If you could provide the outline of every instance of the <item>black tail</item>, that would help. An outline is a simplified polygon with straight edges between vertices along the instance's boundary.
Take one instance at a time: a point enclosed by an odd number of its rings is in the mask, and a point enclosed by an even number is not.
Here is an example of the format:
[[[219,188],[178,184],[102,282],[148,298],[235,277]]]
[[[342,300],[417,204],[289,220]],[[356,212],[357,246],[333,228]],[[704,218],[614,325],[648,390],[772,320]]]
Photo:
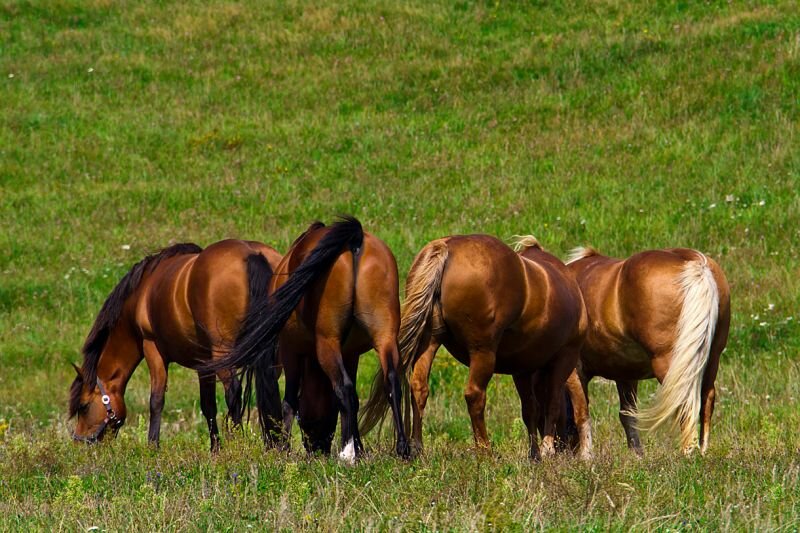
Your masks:
[[[246,258],[249,289],[248,294],[248,306],[244,321],[234,344],[234,349],[239,346],[243,339],[254,330],[257,325],[256,318],[254,311],[258,302],[267,303],[269,285],[273,272],[266,258],[260,254],[252,254]],[[252,390],[254,372],[252,368],[243,372],[244,393],[241,397],[241,389],[229,405],[229,411],[234,421],[241,421],[249,407]],[[256,394],[259,395],[259,387],[256,385]]]
[[[246,374],[255,376],[256,395],[262,432],[268,442],[275,438],[273,433],[280,434],[281,407],[276,374],[278,338],[282,328],[313,282],[328,271],[345,247],[354,252],[363,245],[363,230],[359,221],[352,217],[342,217],[341,221],[334,223],[305,259],[294,271],[287,280],[270,298],[254,302],[244,322],[253,325],[244,329],[231,353],[225,358],[213,363],[212,367],[217,370],[223,368],[244,369]]]

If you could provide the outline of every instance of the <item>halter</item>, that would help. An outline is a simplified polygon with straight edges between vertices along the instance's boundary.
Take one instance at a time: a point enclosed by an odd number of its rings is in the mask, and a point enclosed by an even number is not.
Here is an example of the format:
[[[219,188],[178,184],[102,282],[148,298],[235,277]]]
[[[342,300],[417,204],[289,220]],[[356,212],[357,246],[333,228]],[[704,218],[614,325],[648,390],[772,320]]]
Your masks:
[[[101,401],[106,411],[106,416],[101,424],[95,432],[91,435],[86,437],[77,435],[73,433],[73,440],[78,442],[93,443],[97,442],[110,424],[112,430],[116,433],[123,424],[123,420],[119,418],[111,406],[110,398],[102,382],[98,376],[97,385],[101,394]]]

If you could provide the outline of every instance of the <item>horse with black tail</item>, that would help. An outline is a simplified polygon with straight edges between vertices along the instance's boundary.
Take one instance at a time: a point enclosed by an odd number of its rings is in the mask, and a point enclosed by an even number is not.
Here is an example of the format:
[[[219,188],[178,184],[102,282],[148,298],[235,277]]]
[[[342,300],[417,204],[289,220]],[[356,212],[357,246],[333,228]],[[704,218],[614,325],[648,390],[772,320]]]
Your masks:
[[[372,348],[377,351],[397,430],[396,451],[403,457],[410,455],[400,409],[401,386],[398,371],[400,361],[397,339],[400,320],[397,265],[393,255],[385,243],[363,230],[359,221],[351,217],[345,217],[330,226],[316,223],[297,239],[276,269],[270,285],[270,298],[248,312],[246,333],[228,357],[213,363],[212,368],[244,369],[257,375],[256,384],[260,423],[267,443],[287,446],[294,418],[298,418],[307,451],[329,454],[339,413],[342,419],[342,441],[341,458],[352,462],[364,452],[356,418],[359,406],[355,386],[359,356]],[[280,402],[277,385],[279,364],[286,375],[284,401]]]
[[[150,418],[148,441],[158,444],[168,376],[168,365],[173,362],[198,371],[202,412],[208,424],[212,452],[219,449],[219,433],[216,420],[216,378],[223,382],[230,417],[236,426],[241,422],[245,407],[239,378],[230,371],[208,372],[203,368],[207,362],[224,355],[239,342],[240,322],[258,300],[266,299],[268,284],[281,257],[274,249],[254,241],[226,240],[211,245],[204,250],[195,244],[177,244],[145,258],[131,268],[108,296],[83,347],[84,360],[70,389],[69,415],[78,419],[72,436],[76,441],[91,442],[102,440],[108,431],[116,433],[124,423],[127,412],[124,396],[128,381],[143,358],[150,370]]]
[[[701,252],[682,248],[644,251],[623,260],[607,257],[590,248],[575,249],[566,264],[576,276],[586,304],[590,325],[577,370],[588,398],[588,383],[595,375],[616,381],[620,404],[619,416],[627,437],[628,446],[638,455],[643,454],[638,428],[652,429],[663,424],[679,431],[682,451],[688,455],[698,446],[702,455],[707,451],[715,396],[715,381],[721,353],[726,346],[730,323],[730,290],[724,273],[716,262]],[[637,381],[653,377],[660,383],[653,405],[637,412]]]

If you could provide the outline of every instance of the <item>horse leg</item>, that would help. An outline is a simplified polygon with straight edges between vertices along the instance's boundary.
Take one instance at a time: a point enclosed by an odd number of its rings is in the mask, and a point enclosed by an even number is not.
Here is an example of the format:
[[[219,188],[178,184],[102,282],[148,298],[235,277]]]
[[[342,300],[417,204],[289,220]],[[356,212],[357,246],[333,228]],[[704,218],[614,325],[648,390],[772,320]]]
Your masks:
[[[474,350],[470,352],[469,376],[464,396],[472,424],[474,439],[479,450],[489,450],[491,446],[485,424],[486,389],[494,373],[496,355],[494,350]]]
[[[341,352],[341,345],[338,339],[318,337],[316,345],[317,358],[320,365],[332,384],[342,418],[342,450],[340,454],[340,458],[351,463],[363,453],[359,436],[357,418],[358,401],[354,384],[345,367]]]
[[[243,413],[243,403],[241,380],[234,372],[226,370],[227,371],[220,371],[217,375],[222,382],[225,393],[225,399],[228,409],[228,413],[227,417],[232,421],[234,429],[241,425]]]
[[[440,344],[432,339],[422,354],[416,361],[413,367],[413,373],[409,384],[413,398],[412,405],[413,417],[412,440],[417,453],[421,452],[423,448],[422,435],[422,422],[429,392],[429,378],[433,361]]]
[[[384,388],[391,408],[396,437],[396,453],[402,458],[406,459],[410,457],[410,448],[403,423],[401,406],[402,392],[397,370],[400,364],[399,351],[395,340],[391,339],[384,342],[377,342],[376,347],[383,374]]]
[[[521,403],[521,413],[522,419],[526,426],[529,437],[529,458],[538,463],[541,459],[538,443],[537,427],[538,409],[538,404],[534,394],[532,374],[514,374],[513,378]]]
[[[712,345],[712,350],[704,374],[701,389],[701,416],[700,439],[700,451],[703,456],[706,452],[708,447],[711,424],[711,419],[713,414],[716,394],[715,389],[715,381],[718,369],[720,355],[725,346]]]
[[[352,413],[352,419],[353,427],[352,438],[354,449],[358,457],[363,453],[364,449],[360,436],[360,431],[358,427],[358,412],[360,405],[355,386],[353,386],[352,393],[353,402]],[[351,380],[354,385],[357,381],[357,373],[360,354],[348,354],[342,358],[346,374]],[[344,450],[349,441],[342,436],[342,446]],[[344,428],[344,414],[342,414],[342,424]]]
[[[282,414],[284,438],[288,449],[290,447],[292,426],[299,408],[299,399],[300,387],[302,376],[302,369],[305,362],[305,357],[282,349],[280,351],[280,360],[282,364],[285,376],[284,399],[282,403]]]
[[[571,401],[574,419],[577,428],[579,440],[579,458],[583,460],[589,460],[593,457],[592,446],[591,422],[589,414],[588,401],[582,382],[576,370],[573,370],[567,379],[566,384],[567,392]]]
[[[709,387],[704,386],[701,392],[701,410],[700,449],[701,455],[705,455],[708,447],[711,424],[711,419],[713,414],[715,401],[715,387],[713,383]]]
[[[148,441],[158,446],[160,438],[160,432],[161,418],[165,401],[165,394],[167,386],[168,372],[166,363],[155,345],[154,341],[143,341],[143,350],[150,374],[150,418],[148,436]]]
[[[337,401],[329,379],[319,366],[314,358],[306,358],[302,366],[303,372],[301,377],[302,381],[303,394],[299,397],[299,404],[296,412],[302,435],[303,444],[308,454],[322,453],[329,456],[336,428],[338,413]]]
[[[625,432],[628,447],[639,457],[643,457],[643,451],[638,430],[636,427],[636,420],[635,416],[637,399],[638,384],[637,380],[624,381],[619,379],[616,383],[620,405],[619,418]]]
[[[548,457],[555,454],[555,436],[556,424],[561,411],[565,386],[568,378],[575,368],[579,357],[579,349],[568,345],[556,353],[553,359],[544,369],[543,378],[548,382],[546,402],[544,406],[545,418],[544,423],[544,435],[542,445],[542,455]],[[581,437],[581,443],[586,442],[586,435],[590,430],[589,424],[585,423],[582,428],[578,423],[578,430]]]
[[[220,446],[219,433],[216,418],[217,413],[216,396],[215,390],[216,386],[216,374],[198,373],[200,393],[201,410],[207,422],[210,436],[210,449],[212,453],[218,453]]]

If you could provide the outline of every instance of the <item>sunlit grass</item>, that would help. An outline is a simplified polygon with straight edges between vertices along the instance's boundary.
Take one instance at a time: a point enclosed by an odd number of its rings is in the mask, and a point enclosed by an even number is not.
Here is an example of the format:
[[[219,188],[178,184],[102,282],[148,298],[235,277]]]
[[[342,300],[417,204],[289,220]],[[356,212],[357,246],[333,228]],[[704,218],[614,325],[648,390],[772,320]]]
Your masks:
[[[797,529],[798,525],[798,366],[800,186],[800,13],[793,2],[620,3],[392,2],[142,2],[6,0],[0,8],[0,528],[218,528],[230,527],[480,529],[515,527]],[[462,394],[466,370],[442,352],[435,363],[425,456],[409,465],[389,457],[389,436],[367,438],[373,457],[350,470],[328,459],[307,460],[298,447],[289,457],[263,453],[255,436],[226,439],[221,457],[210,459],[194,373],[172,367],[160,452],[144,444],[149,385],[145,371],[136,372],[127,396],[132,419],[113,445],[87,449],[70,445],[64,415],[72,362],[106,295],[134,261],[169,242],[195,241],[202,245],[227,237],[259,239],[283,249],[314,219],[330,220],[336,213],[352,213],[391,246],[403,273],[425,242],[451,233],[534,234],[557,255],[584,243],[618,257],[652,247],[691,246],[712,255],[724,267],[732,287],[733,321],[728,349],[722,359],[710,457],[682,460],[667,434],[646,438],[647,458],[637,462],[624,448],[612,385],[594,381],[591,392],[598,460],[587,466],[563,457],[537,466],[527,464],[516,398],[509,379],[498,377],[490,389],[488,421],[495,454],[476,458]],[[359,383],[362,398],[376,362],[365,356]]]

